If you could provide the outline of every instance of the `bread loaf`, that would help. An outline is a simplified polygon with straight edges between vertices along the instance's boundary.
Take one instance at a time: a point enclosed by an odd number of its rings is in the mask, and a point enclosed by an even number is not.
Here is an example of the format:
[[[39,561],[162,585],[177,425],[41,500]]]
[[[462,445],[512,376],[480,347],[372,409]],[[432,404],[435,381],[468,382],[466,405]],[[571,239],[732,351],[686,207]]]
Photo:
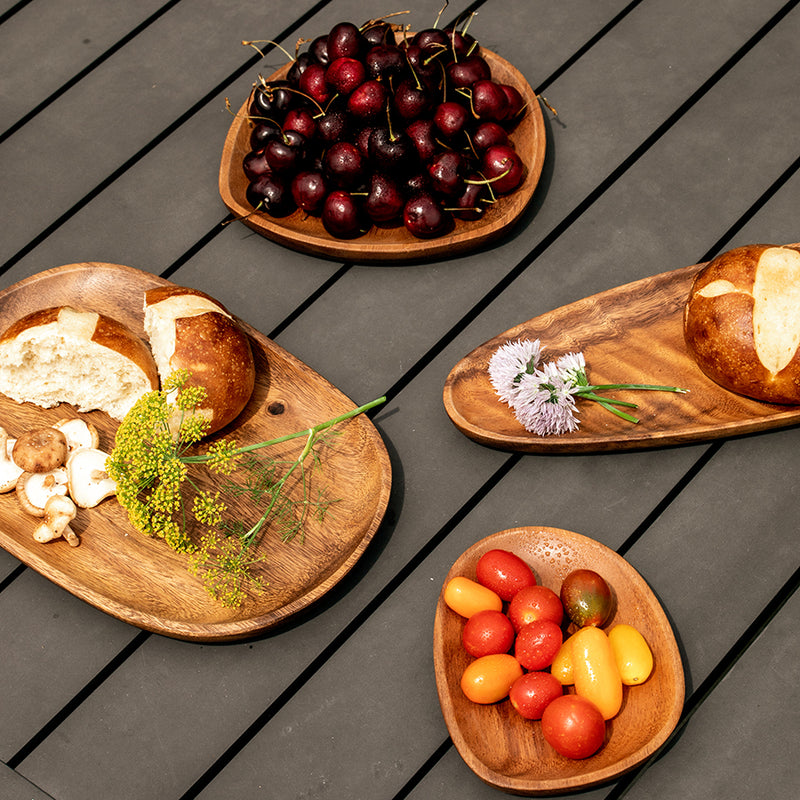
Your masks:
[[[226,309],[214,299],[200,291],[176,286],[167,286],[150,290],[145,294],[144,311],[144,325],[162,382],[176,369],[186,369],[190,374],[190,384],[202,386],[207,392],[207,399],[198,411],[210,420],[209,434],[219,430],[237,417],[247,404],[254,389],[255,377],[254,361],[248,337]]]
[[[66,305],[39,310],[27,315],[11,325],[0,337],[0,392],[20,403],[29,402],[46,409],[63,402],[70,403],[79,411],[101,410],[120,421],[141,395],[158,387],[158,377],[155,363],[148,346],[119,321],[93,311],[79,311]]]
[[[786,404],[800,404],[800,248],[755,244],[730,250],[711,261],[695,278],[685,307],[684,332],[687,348],[702,371],[718,384],[734,392],[763,401]]]

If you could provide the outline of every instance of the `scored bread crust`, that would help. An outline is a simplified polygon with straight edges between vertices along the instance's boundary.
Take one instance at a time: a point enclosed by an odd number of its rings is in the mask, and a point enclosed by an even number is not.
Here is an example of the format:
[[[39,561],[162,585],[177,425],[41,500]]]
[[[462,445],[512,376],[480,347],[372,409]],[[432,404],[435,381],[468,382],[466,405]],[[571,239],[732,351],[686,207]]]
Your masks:
[[[209,434],[215,432],[235,419],[247,405],[255,386],[255,366],[249,338],[223,305],[202,291],[176,286],[166,286],[149,290],[145,296],[145,325],[162,381],[174,370],[185,369],[190,373],[189,385],[201,386],[206,389],[207,397],[199,409],[210,421]]]
[[[728,251],[709,262],[694,279],[684,310],[684,338],[689,351],[702,371],[718,384],[734,392],[762,401],[786,404],[800,404],[800,309],[800,248],[762,244],[751,244]]]
[[[100,409],[120,420],[142,394],[158,388],[158,374],[152,354],[146,344],[121,322],[98,312],[78,310],[70,306],[55,306],[34,311],[15,321],[0,336],[0,391],[18,402],[30,402],[47,408],[62,402],[72,403],[81,411]],[[90,367],[95,370],[81,382],[74,373]],[[49,370],[56,371],[55,379],[44,382],[39,372]],[[16,351],[22,342],[26,342],[24,352]]]

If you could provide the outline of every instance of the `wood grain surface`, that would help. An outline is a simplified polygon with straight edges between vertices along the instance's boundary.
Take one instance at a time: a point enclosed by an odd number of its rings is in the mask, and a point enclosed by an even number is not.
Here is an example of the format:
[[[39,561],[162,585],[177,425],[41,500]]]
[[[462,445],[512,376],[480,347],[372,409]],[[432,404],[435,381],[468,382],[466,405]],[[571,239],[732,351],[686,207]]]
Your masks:
[[[511,132],[510,138],[526,166],[525,178],[515,192],[499,198],[476,222],[456,220],[454,230],[449,234],[430,240],[417,239],[401,225],[382,227],[374,226],[362,236],[352,239],[337,239],[327,232],[319,218],[298,210],[286,217],[276,218],[253,210],[246,197],[248,181],[242,169],[242,159],[250,150],[249,140],[252,123],[248,118],[249,98],[240,106],[224,143],[219,175],[219,190],[226,207],[247,226],[273,240],[298,251],[366,263],[375,263],[412,260],[418,262],[465,253],[494,241],[506,233],[520,218],[532,197],[541,174],[545,153],[546,137],[543,118],[538,98],[524,77],[515,67],[493,52],[482,47],[481,53],[491,68],[493,79],[513,86],[519,90],[525,101],[526,112]],[[269,77],[268,81],[284,79],[291,65],[287,64]]]
[[[80,510],[72,526],[82,539],[79,547],[71,548],[63,539],[42,546],[31,538],[36,521],[21,510],[13,493],[0,497],[0,546],[70,592],[110,614],[139,627],[178,638],[209,641],[252,636],[286,619],[324,594],[350,570],[374,535],[388,502],[392,474],[383,441],[370,421],[363,415],[337,426],[335,440],[320,451],[320,462],[311,475],[311,488],[333,501],[322,522],[310,517],[305,527],[305,540],[282,543],[268,528],[257,550],[264,558],[256,572],[267,585],[263,592],[250,593],[240,608],[226,608],[210,597],[198,579],[187,572],[187,556],[172,551],[163,541],[142,536],[128,522],[126,513],[112,497],[91,510]],[[209,439],[230,438],[242,446],[299,431],[351,410],[355,405],[326,380],[263,335],[240,321],[251,342],[257,369],[256,386],[250,402],[236,421]],[[35,308],[66,304],[111,315],[144,339],[142,316],[144,291],[169,282],[125,266],[100,263],[77,263],[39,273],[0,293],[0,329]],[[18,404],[0,394],[0,420],[11,436],[77,413],[65,404],[45,410],[29,404]],[[101,411],[82,415],[100,430],[100,448],[110,452],[118,424]],[[261,514],[243,499],[229,501],[230,512],[254,523]],[[303,437],[270,450],[270,457],[295,459],[305,441]],[[214,488],[207,471],[196,478],[204,488]],[[299,497],[300,488],[296,484],[288,490],[291,497]]]
[[[524,452],[586,452],[636,449],[709,440],[794,425],[800,420],[800,407],[764,403],[732,393],[704,375],[688,352],[683,339],[683,311],[693,277],[705,264],[698,264],[647,278],[594,295],[519,324],[478,347],[454,365],[444,384],[443,401],[451,421],[467,436],[488,446]],[[686,394],[649,391],[613,391],[606,395],[639,404],[631,413],[640,419],[636,425],[622,420],[591,401],[578,401],[580,429],[570,434],[542,436],[527,432],[496,394],[489,380],[488,363],[498,346],[517,339],[541,339],[544,361],[575,350],[584,352],[590,384],[634,383],[676,386],[689,390]]]
[[[434,660],[438,692],[444,718],[458,752],[470,768],[486,783],[508,792],[521,795],[557,794],[599,784],[628,771],[656,751],[664,743],[677,723],[683,706],[685,686],[681,657],[669,621],[649,586],[630,564],[611,549],[583,535],[555,528],[530,526],[505,530],[478,541],[458,558],[446,576],[443,587],[456,575],[475,579],[475,564],[484,553],[497,547],[517,554],[533,568],[538,583],[559,592],[562,581],[571,570],[586,568],[599,572],[611,586],[615,610],[604,630],[624,622],[639,629],[654,654],[654,669],[645,683],[625,688],[620,712],[607,723],[606,741],[596,755],[576,761],[559,755],[544,741],[540,722],[526,720],[514,710],[508,699],[487,706],[470,702],[460,689],[460,677],[471,659],[460,642],[465,620],[446,606],[440,594],[434,625]]]

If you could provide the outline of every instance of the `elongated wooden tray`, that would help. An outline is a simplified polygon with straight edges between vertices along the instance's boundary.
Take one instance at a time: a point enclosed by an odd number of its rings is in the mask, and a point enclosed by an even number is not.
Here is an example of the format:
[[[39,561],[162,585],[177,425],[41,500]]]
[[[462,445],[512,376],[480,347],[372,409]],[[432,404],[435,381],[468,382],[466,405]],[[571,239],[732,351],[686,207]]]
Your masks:
[[[372,423],[363,415],[337,426],[336,440],[322,448],[320,462],[311,475],[311,490],[322,490],[332,502],[322,521],[309,518],[304,539],[283,543],[268,530],[257,550],[264,559],[256,572],[267,585],[262,593],[250,593],[240,608],[226,608],[209,596],[199,579],[187,573],[187,556],[172,551],[163,541],[145,537],[132,528],[123,509],[111,497],[90,511],[81,509],[72,526],[82,539],[79,547],[73,549],[63,540],[41,545],[31,538],[37,520],[21,510],[14,495],[0,495],[0,546],[72,594],[112,615],[141,628],[178,638],[209,641],[250,637],[283,621],[322,596],[350,571],[376,532],[388,502],[392,474],[384,443]],[[256,386],[250,402],[236,421],[216,435],[244,444],[259,442],[304,429],[352,410],[356,406],[329,382],[253,328],[240,321],[251,342],[257,366]],[[0,331],[29,311],[44,307],[67,304],[113,316],[143,338],[142,311],[144,291],[170,282],[125,266],[100,263],[77,263],[39,273],[0,292]],[[29,404],[18,404],[0,394],[0,419],[12,438],[31,428],[49,424],[77,412],[65,403],[48,411]],[[103,412],[96,411],[83,415],[99,429],[102,449],[110,451],[118,424]],[[269,452],[274,457],[295,458],[305,441],[301,438]],[[253,522],[260,515],[241,499],[230,508]],[[212,488],[214,479],[200,477]]]
[[[478,541],[459,557],[446,576],[443,585],[458,574],[475,580],[475,565],[482,554],[495,547],[515,553],[533,568],[538,583],[559,592],[562,581],[573,569],[588,568],[599,572],[611,586],[615,601],[613,615],[605,627],[606,631],[623,622],[634,626],[644,635],[654,656],[654,670],[646,682],[625,688],[622,708],[615,718],[608,722],[605,745],[593,756],[578,761],[561,756],[544,741],[540,722],[525,720],[513,709],[508,699],[487,706],[473,703],[461,691],[460,678],[471,658],[460,643],[464,620],[447,607],[440,594],[435,617],[433,649],[437,688],[444,718],[458,752],[470,768],[487,784],[517,795],[550,795],[574,791],[606,782],[640,764],[664,744],[676,726],[683,707],[685,688],[683,665],[677,643],[666,614],[645,580],[626,560],[601,543],[577,533],[555,528],[531,526],[501,531]]]
[[[448,415],[459,430],[481,444],[514,451],[546,453],[626,450],[709,440],[789,426],[800,422],[800,407],[764,403],[731,393],[705,376],[686,349],[683,336],[683,311],[693,278],[705,264],[698,264],[633,282],[577,301],[522,323],[479,346],[454,366],[444,384],[443,401]],[[526,432],[507,405],[499,400],[488,378],[489,359],[500,345],[521,338],[542,341],[544,360],[569,352],[584,351],[589,381],[594,384],[634,383],[677,386],[690,391],[686,394],[646,391],[609,391],[610,396],[639,404],[633,414],[641,420],[636,425],[620,419],[592,401],[579,401],[579,430],[569,434],[541,436]]]
[[[249,98],[241,105],[229,129],[223,148],[219,174],[219,190],[223,201],[230,211],[249,227],[268,238],[295,250],[339,259],[370,263],[431,260],[441,256],[451,257],[493,242],[505,234],[523,214],[533,195],[541,174],[545,154],[546,136],[543,117],[538,98],[522,74],[506,60],[483,47],[481,53],[489,65],[495,80],[512,85],[521,93],[526,104],[526,113],[511,133],[511,139],[527,170],[522,183],[514,193],[502,197],[485,212],[481,220],[474,222],[457,220],[451,234],[428,240],[416,238],[401,225],[383,228],[374,226],[364,235],[354,239],[337,239],[327,232],[319,218],[297,211],[286,217],[274,218],[264,213],[255,213],[246,198],[248,181],[242,170],[242,159],[250,150],[250,135],[252,124],[248,117]],[[287,64],[269,77],[268,81],[284,79],[292,64]]]

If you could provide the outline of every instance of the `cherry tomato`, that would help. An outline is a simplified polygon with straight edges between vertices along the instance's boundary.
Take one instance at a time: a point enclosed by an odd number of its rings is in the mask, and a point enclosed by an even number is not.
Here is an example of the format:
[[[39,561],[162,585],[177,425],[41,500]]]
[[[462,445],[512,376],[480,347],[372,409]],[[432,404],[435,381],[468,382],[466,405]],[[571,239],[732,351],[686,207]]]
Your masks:
[[[576,759],[589,757],[599,750],[605,740],[606,726],[602,714],[591,701],[574,694],[565,694],[548,704],[542,715],[542,732],[545,739],[557,752],[566,757]]]
[[[454,611],[460,615],[468,618],[479,611],[487,609],[502,610],[502,600],[495,592],[484,586],[463,576],[458,576],[451,579],[447,584],[444,591],[444,601]]]
[[[613,650],[605,632],[597,627],[589,626],[580,629],[570,638],[575,692],[595,704],[605,719],[610,719],[617,714],[621,706],[623,695],[621,678]]]
[[[597,572],[587,569],[578,569],[568,574],[563,581],[560,591],[560,597],[567,614],[575,625],[579,627],[590,626],[603,626],[609,619],[613,609],[613,597],[610,587],[602,577]]]
[[[552,701],[563,694],[563,687],[550,673],[541,671],[527,672],[516,680],[509,691],[509,700],[517,712],[526,719],[535,720],[541,719],[544,710]]]
[[[462,675],[460,683],[462,690],[468,699],[476,703],[489,704],[497,702],[505,698],[508,694],[512,685],[523,673],[521,666],[511,654],[492,654],[478,658],[467,666]]]
[[[536,584],[536,579],[533,572],[528,564],[518,556],[508,551],[500,549],[494,549],[488,551],[480,557],[476,565],[476,578],[479,583],[491,589],[506,601],[510,601],[515,594],[522,588]]]
[[[613,627],[608,634],[608,638],[613,650],[623,685],[634,685],[642,683],[650,676],[653,668],[653,656],[649,646],[640,632],[632,626],[625,624],[618,624]]]
[[[523,626],[518,633],[516,638],[514,655],[521,665],[528,670],[541,670],[551,665],[562,644],[563,636],[560,627],[550,620],[541,619],[533,621]]]
[[[572,655],[572,646],[571,639],[567,639],[563,643],[561,647],[553,660],[550,670],[551,674],[563,685],[570,685],[574,684],[574,675]]]
[[[512,597],[508,609],[508,615],[518,632],[524,625],[538,619],[548,619],[560,626],[563,618],[563,607],[558,594],[548,587],[537,585],[531,585],[523,588]]]
[[[465,623],[462,633],[462,643],[466,651],[475,658],[487,655],[501,653],[508,653],[513,643],[515,634],[512,624],[508,618],[503,612],[492,609],[486,609],[473,614]]]

